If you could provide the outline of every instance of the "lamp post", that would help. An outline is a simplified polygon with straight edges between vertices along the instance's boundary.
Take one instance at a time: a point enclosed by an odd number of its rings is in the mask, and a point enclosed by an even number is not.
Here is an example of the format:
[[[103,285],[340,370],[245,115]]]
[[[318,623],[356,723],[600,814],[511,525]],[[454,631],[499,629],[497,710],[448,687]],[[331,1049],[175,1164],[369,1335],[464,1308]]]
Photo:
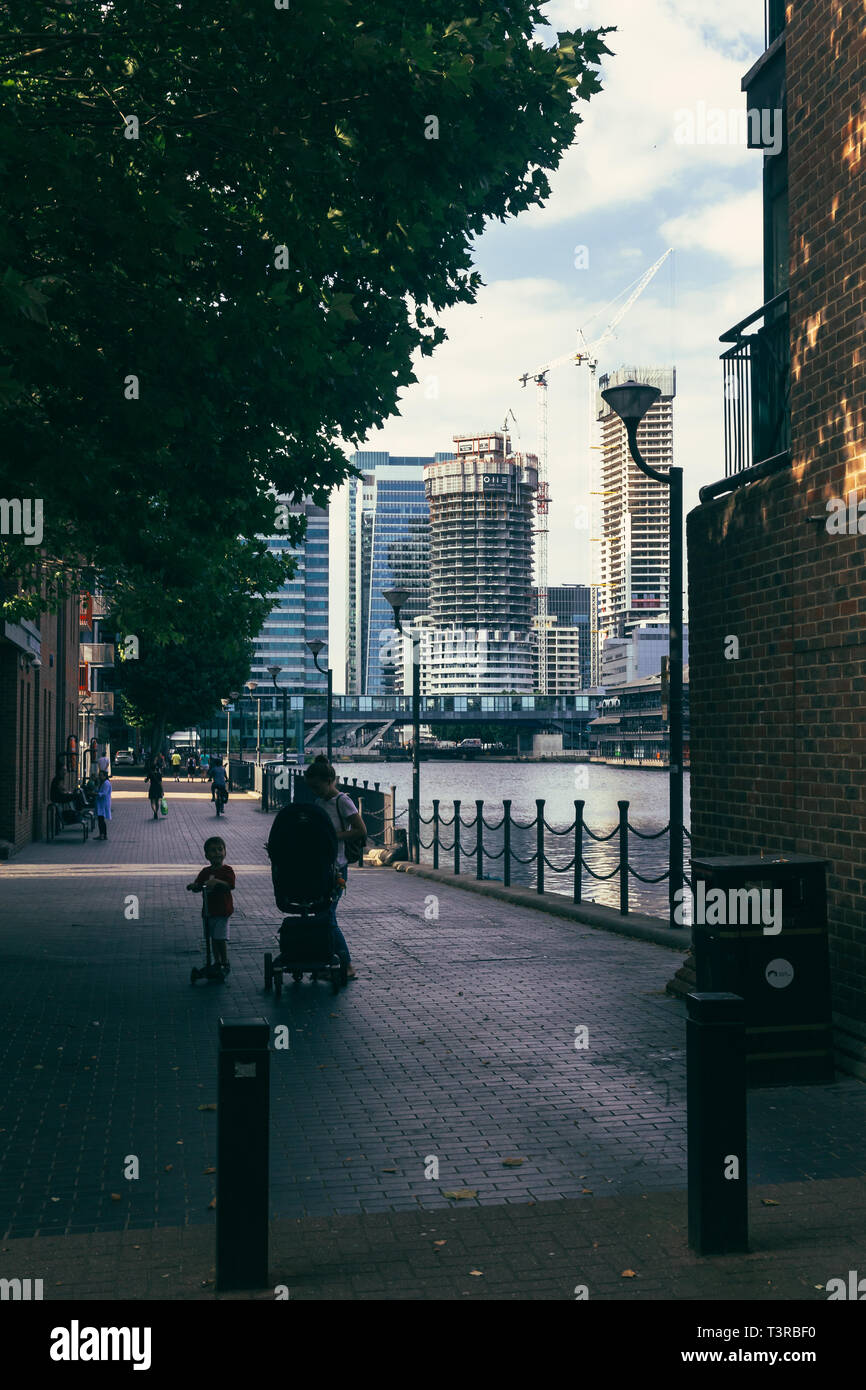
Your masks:
[[[410,826],[410,855],[414,855],[415,863],[420,862],[420,667],[419,639],[416,630],[412,630],[412,703],[413,725],[412,769],[413,787],[413,814]],[[383,596],[393,609],[397,631],[402,634],[403,630],[400,620],[400,611],[409,599],[409,592],[403,589],[383,591]]]
[[[669,795],[670,845],[669,860],[669,905],[671,926],[676,925],[675,910],[678,905],[677,895],[683,884],[683,551],[682,538],[683,498],[683,476],[681,467],[671,467],[666,474],[648,465],[641,456],[637,442],[637,428],[662,393],[658,388],[631,380],[601,392],[602,397],[623,422],[626,428],[631,456],[638,468],[648,477],[670,487],[669,587],[670,656],[669,661],[669,708],[670,712]]]
[[[257,722],[256,725],[256,766],[260,765],[261,699],[254,696],[254,692],[257,688],[257,682],[251,679],[246,682],[246,688],[248,691],[251,699],[256,699]]]
[[[283,730],[282,734],[283,750],[283,763],[284,767],[288,765],[287,732],[287,688],[283,687],[282,693],[283,705]],[[277,678],[282,669],[279,665],[268,666],[268,672],[271,676],[275,691],[280,695],[280,691],[277,682]]]
[[[316,669],[327,677],[327,755],[328,763],[332,764],[333,748],[333,715],[332,711],[333,683],[333,674],[330,665],[324,673],[318,663],[318,656],[326,644],[318,639],[307,641],[306,646],[313,656]]]

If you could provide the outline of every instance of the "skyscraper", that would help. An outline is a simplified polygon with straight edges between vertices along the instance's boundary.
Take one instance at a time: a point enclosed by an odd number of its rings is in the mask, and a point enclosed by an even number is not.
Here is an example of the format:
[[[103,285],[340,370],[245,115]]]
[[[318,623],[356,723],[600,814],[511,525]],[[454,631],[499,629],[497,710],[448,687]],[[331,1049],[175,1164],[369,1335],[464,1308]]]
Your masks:
[[[425,466],[424,479],[430,511],[430,620],[438,636],[426,645],[424,688],[435,694],[441,683],[436,669],[441,663],[442,693],[451,693],[454,672],[446,675],[446,667],[453,666],[455,651],[460,650],[464,691],[489,693],[533,690],[531,635],[532,611],[533,505],[538,483],[536,456],[511,453],[511,438],[505,432],[454,436],[455,452]]]
[[[601,392],[632,378],[659,388],[663,394],[638,427],[638,444],[645,462],[663,472],[673,464],[673,403],[676,392],[675,368],[628,367],[600,377],[597,407],[601,434],[600,543],[597,633],[593,634],[600,646],[607,637],[628,637],[637,623],[669,612],[669,488],[643,475],[631,459],[626,431],[622,421],[601,398]]]
[[[282,668],[278,684],[311,690],[325,689],[326,677],[317,670],[305,644],[309,640],[318,639],[328,643],[329,541],[329,513],[307,501],[305,504],[288,504],[289,513],[306,515],[307,525],[306,536],[300,547],[293,547],[287,536],[278,534],[268,538],[268,548],[276,553],[296,556],[297,566],[295,576],[271,597],[274,605],[256,641],[251,676],[263,686],[271,684],[267,666],[277,665]]]
[[[578,628],[579,632],[580,672],[580,689],[588,689],[592,686],[591,671],[591,586],[576,583],[548,587],[548,615],[557,618],[558,630]],[[538,616],[538,590],[533,588],[532,605],[533,618]]]
[[[390,693],[394,688],[394,663],[382,660],[380,633],[393,629],[393,612],[382,596],[383,589],[404,588],[411,595],[402,614],[409,620],[427,612],[429,600],[429,510],[424,484],[424,466],[451,455],[445,453],[427,457],[391,456],[388,452],[362,451],[354,453],[351,462],[363,471],[363,479],[351,478],[348,501],[347,654],[347,692],[357,694]]]

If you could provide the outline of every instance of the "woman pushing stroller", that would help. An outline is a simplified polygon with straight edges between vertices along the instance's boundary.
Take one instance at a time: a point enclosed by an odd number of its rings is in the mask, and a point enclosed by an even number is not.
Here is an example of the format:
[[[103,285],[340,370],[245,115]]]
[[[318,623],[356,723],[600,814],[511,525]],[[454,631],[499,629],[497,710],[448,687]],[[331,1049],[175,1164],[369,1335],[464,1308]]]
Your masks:
[[[356,806],[348,795],[338,791],[336,770],[329,764],[326,755],[319,755],[305,770],[305,780],[317,804],[321,806],[333,824],[338,841],[337,862],[337,893],[332,906],[332,924],[335,929],[338,949],[345,957],[348,967],[348,979],[356,978],[348,946],[337,923],[336,905],[346,889],[348,874],[347,843],[365,838],[367,833],[365,824]]]
[[[322,755],[305,770],[305,796],[298,796],[276,816],[267,845],[277,906],[292,914],[281,927],[281,959],[291,956],[296,961],[310,953],[299,944],[304,940],[314,950],[317,931],[329,925],[333,959],[339,959],[346,980],[356,978],[347,943],[337,923],[336,905],[346,888],[349,857],[346,847],[366,836],[366,827],[352,799],[337,791],[335,770]],[[315,928],[312,937],[305,933],[308,926]]]

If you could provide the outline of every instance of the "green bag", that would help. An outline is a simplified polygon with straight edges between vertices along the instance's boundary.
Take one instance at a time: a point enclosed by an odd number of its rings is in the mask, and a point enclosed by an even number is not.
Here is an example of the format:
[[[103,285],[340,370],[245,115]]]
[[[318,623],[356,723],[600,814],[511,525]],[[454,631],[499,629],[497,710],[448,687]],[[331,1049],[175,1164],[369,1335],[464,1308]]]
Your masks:
[[[166,816],[168,811],[167,804],[165,798],[162,798],[160,806],[160,811],[162,816]]]

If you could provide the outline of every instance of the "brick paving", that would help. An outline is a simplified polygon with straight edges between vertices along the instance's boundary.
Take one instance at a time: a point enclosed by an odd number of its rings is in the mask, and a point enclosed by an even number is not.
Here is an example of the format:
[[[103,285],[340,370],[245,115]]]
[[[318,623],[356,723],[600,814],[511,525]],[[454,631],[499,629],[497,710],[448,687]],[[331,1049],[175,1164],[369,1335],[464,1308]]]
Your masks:
[[[360,977],[335,999],[326,985],[288,985],[280,1002],[262,992],[262,959],[279,926],[263,847],[270,822],[252,796],[232,796],[224,822],[215,818],[207,789],[168,782],[169,816],[154,824],[139,782],[117,777],[108,842],[38,844],[0,868],[0,1007],[4,1021],[0,1070],[0,1232],[20,1250],[36,1237],[46,1255],[53,1237],[133,1241],[212,1239],[215,1149],[215,1102],[217,1017],[256,1014],[290,1027],[291,1048],[271,1055],[271,1208],[275,1223],[387,1219],[383,1231],[430,1220],[506,1220],[501,1211],[598,1210],[603,1202],[682,1202],[685,1183],[684,1006],[663,992],[679,960],[673,951],[388,870],[354,871],[340,916]],[[831,1086],[766,1090],[750,1094],[750,1183],[820,1187],[865,1179],[866,1087],[845,1077]],[[200,845],[219,827],[238,877],[229,984],[190,986],[189,968],[201,959],[198,901],[183,888],[204,861]],[[141,1161],[138,1181],[122,1176],[128,1154]],[[589,1049],[574,1050],[575,1027],[589,1028]],[[478,1194],[456,1205],[445,1193],[461,1189]],[[138,899],[139,919],[129,921],[130,895]]]

